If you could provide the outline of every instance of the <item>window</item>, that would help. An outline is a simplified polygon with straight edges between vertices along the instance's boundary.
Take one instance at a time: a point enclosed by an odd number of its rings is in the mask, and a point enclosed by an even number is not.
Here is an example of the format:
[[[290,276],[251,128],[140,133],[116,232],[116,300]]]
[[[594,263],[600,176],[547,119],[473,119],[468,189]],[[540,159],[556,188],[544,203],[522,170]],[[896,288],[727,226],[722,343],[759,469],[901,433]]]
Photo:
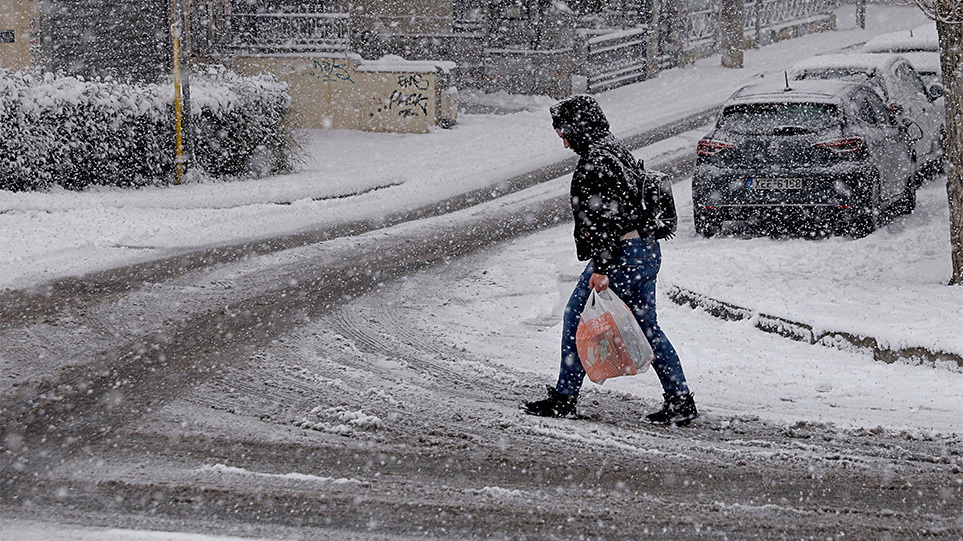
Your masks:
[[[863,123],[874,126],[879,125],[883,123],[883,117],[880,117],[877,111],[867,97],[867,92],[859,91],[853,94],[853,108],[856,118]]]
[[[818,103],[761,103],[757,104],[740,104],[727,107],[720,118],[718,127],[735,133],[750,134],[779,134],[788,135],[802,133],[814,133],[822,131],[839,124],[839,111],[835,105]]]
[[[896,70],[896,75],[900,82],[905,85],[913,91],[926,95],[926,90],[925,85],[915,70],[907,64],[903,63]]]
[[[864,82],[872,76],[864,70],[859,68],[828,67],[826,68],[818,68],[805,71],[796,75],[795,78],[801,80],[829,80],[838,79],[856,82]]]
[[[858,93],[863,96],[866,104],[874,111],[874,115],[877,120],[876,125],[893,126],[897,126],[897,120],[886,106],[880,97],[875,93],[860,90]]]

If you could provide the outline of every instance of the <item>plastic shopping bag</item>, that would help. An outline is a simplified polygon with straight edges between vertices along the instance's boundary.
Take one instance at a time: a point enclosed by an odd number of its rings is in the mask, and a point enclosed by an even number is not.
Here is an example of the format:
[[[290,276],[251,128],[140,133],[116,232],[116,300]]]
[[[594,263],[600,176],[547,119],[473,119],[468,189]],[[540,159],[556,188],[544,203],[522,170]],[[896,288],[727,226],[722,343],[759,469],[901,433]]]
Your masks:
[[[609,288],[600,292],[593,290],[587,300],[576,335],[576,345],[579,356],[585,370],[591,381],[601,383],[609,378],[627,375],[633,375],[647,370],[653,359],[653,352],[649,343],[630,309]]]

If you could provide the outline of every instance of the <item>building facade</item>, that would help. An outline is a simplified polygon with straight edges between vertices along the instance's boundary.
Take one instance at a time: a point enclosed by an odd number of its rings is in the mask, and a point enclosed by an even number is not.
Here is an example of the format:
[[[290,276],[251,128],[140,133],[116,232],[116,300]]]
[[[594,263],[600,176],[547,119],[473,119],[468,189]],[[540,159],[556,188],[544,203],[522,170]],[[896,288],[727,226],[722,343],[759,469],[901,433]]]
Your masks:
[[[33,65],[31,49],[36,49],[38,42],[38,35],[35,30],[37,25],[38,7],[38,0],[5,0],[3,9],[0,9],[0,68],[16,71]]]

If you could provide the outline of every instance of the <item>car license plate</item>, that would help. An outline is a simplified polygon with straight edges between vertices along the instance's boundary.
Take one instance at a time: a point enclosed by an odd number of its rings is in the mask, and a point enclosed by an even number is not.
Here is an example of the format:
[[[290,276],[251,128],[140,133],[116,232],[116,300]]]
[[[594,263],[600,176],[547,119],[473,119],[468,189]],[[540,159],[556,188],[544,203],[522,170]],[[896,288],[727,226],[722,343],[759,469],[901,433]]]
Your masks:
[[[749,178],[748,185],[750,189],[759,190],[798,190],[803,188],[803,179],[799,178]]]

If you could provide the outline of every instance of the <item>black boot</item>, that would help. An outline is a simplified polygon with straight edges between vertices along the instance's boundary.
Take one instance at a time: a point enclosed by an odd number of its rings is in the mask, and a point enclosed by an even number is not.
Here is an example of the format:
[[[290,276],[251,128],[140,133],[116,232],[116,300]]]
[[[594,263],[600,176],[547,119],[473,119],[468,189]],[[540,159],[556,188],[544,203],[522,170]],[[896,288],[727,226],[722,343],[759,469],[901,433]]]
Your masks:
[[[531,415],[546,417],[567,417],[574,416],[576,411],[577,396],[560,394],[554,387],[547,386],[548,394],[548,398],[542,400],[525,403],[523,408],[525,412]]]
[[[646,415],[646,420],[652,424],[685,426],[698,416],[698,412],[694,403],[693,395],[690,393],[676,397],[671,397],[666,394],[663,395],[664,399],[663,408],[659,411]]]

